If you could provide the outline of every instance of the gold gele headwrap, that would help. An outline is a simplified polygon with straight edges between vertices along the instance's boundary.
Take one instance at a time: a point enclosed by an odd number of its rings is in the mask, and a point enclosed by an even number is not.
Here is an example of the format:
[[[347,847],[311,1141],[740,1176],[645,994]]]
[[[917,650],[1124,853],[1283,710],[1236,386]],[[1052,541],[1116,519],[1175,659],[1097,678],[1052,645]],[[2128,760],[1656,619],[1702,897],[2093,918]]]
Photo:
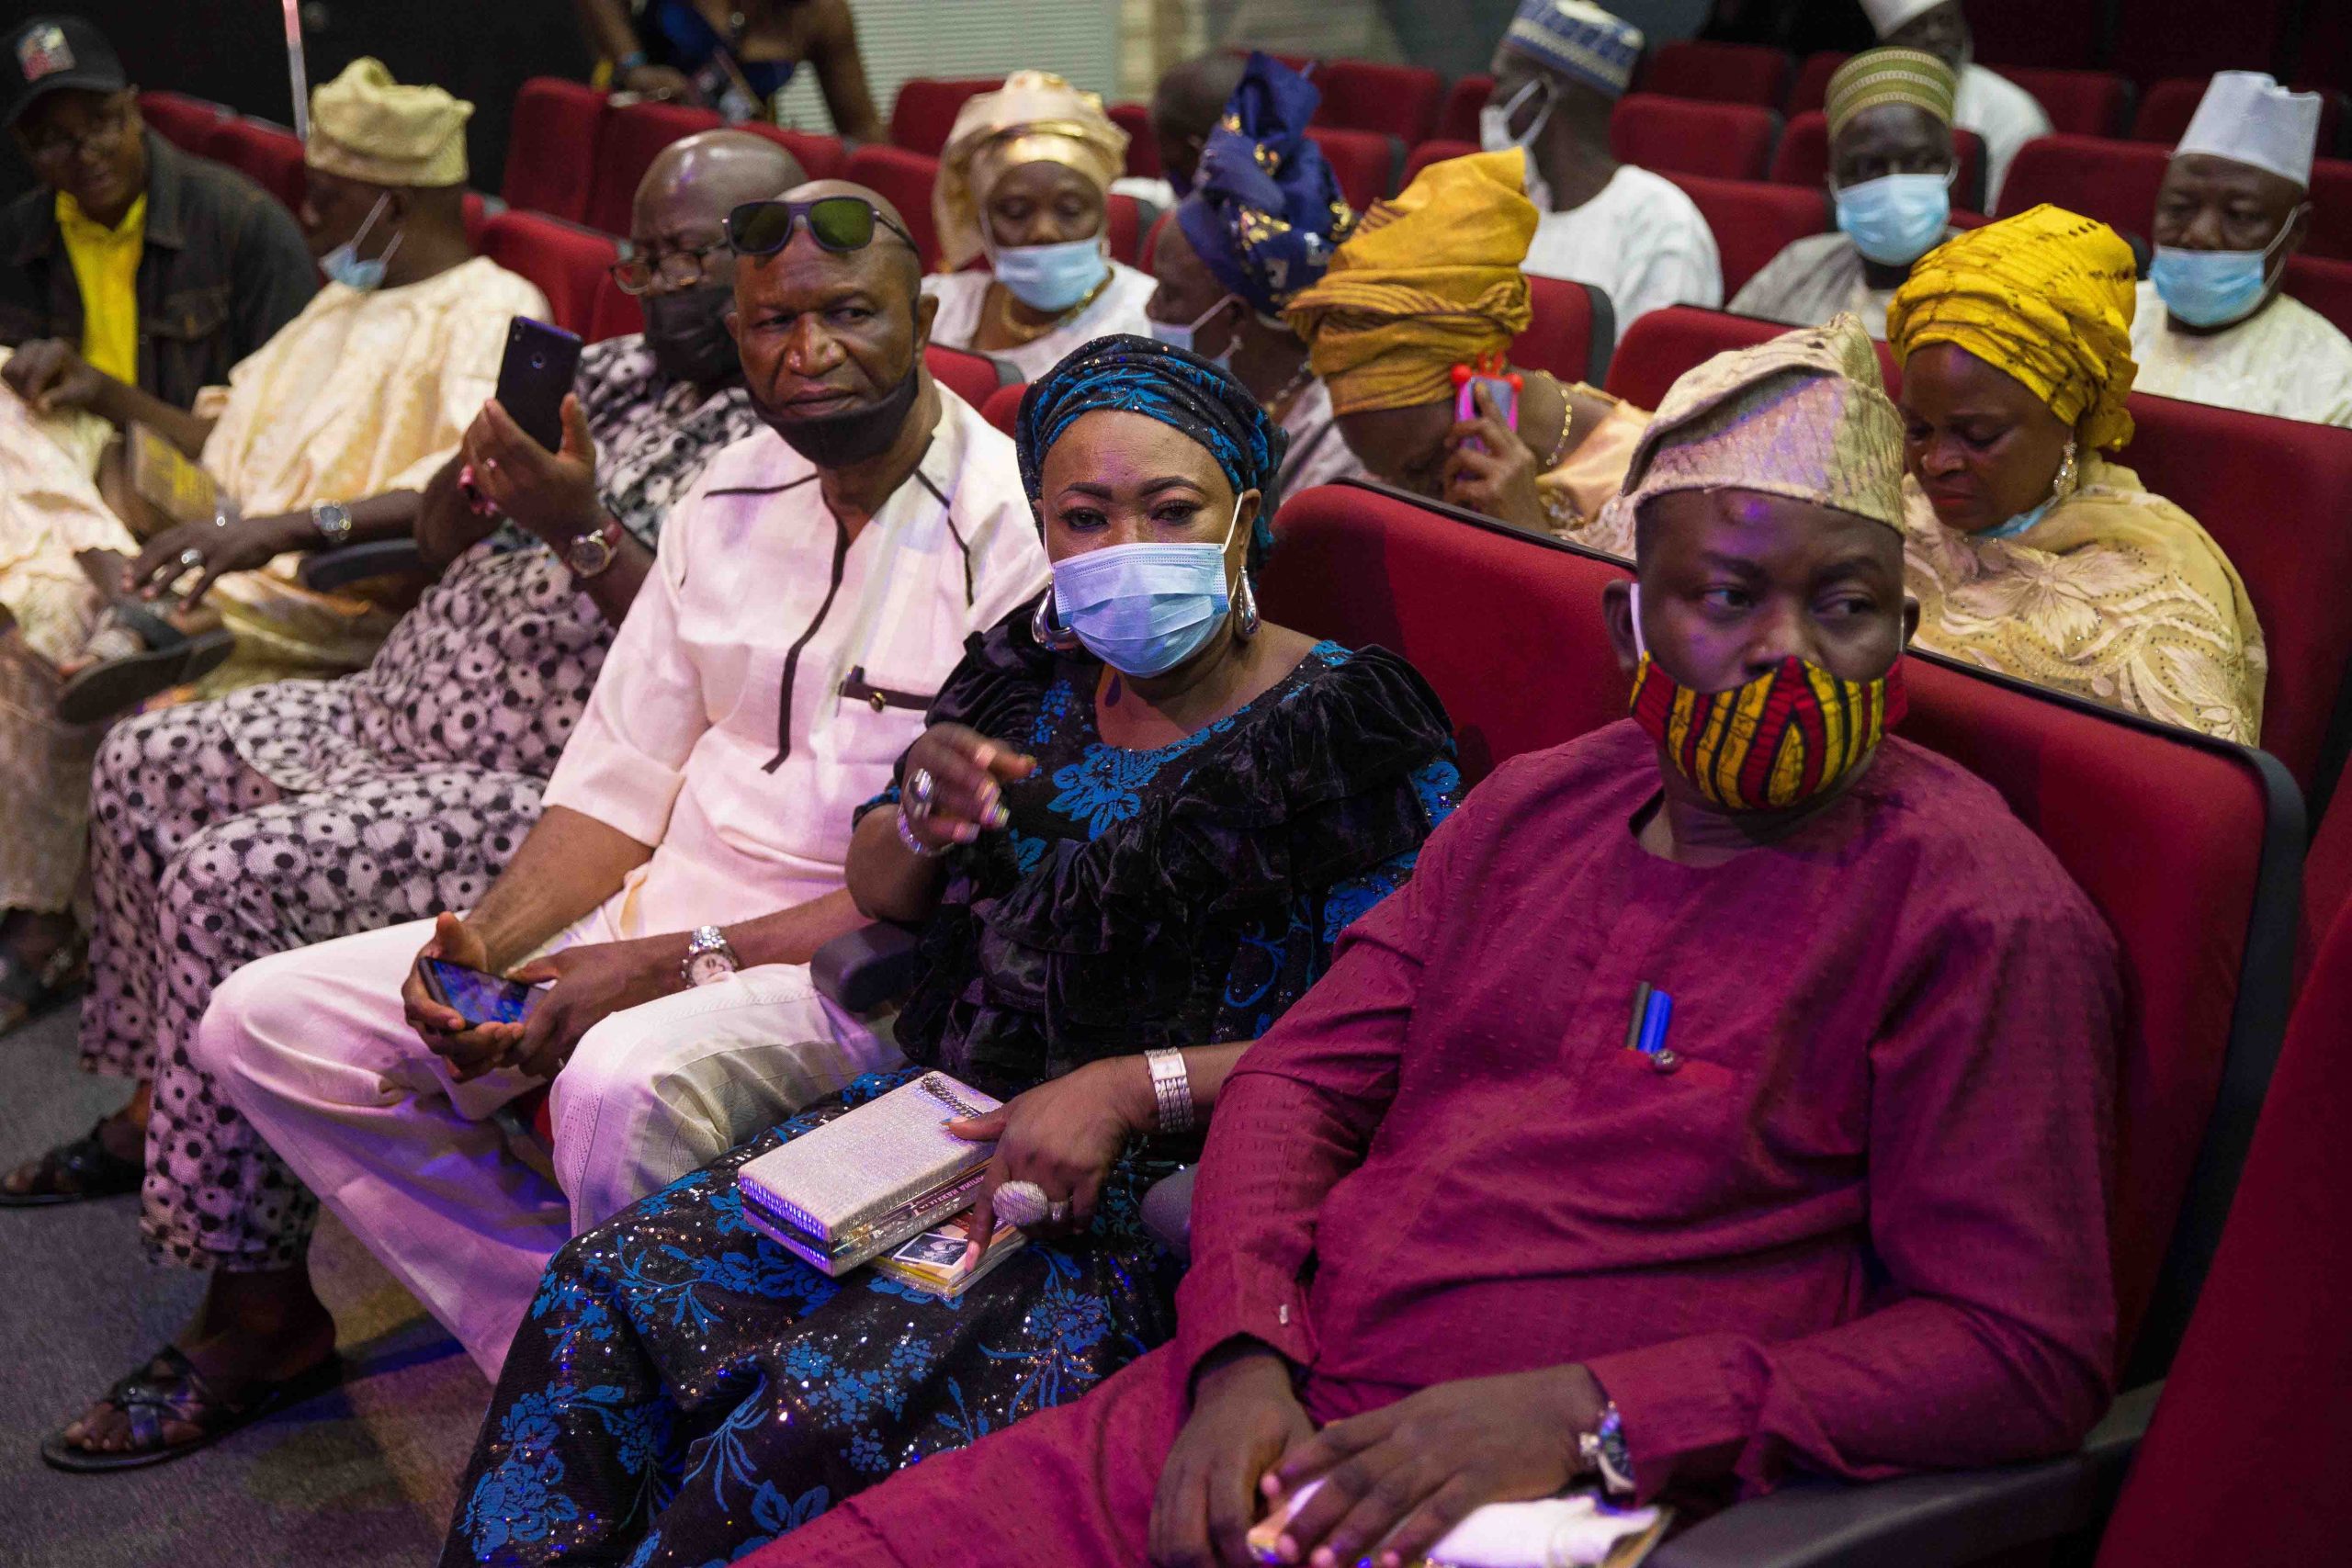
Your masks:
[[[1900,363],[1928,344],[1951,343],[2024,385],[2094,449],[2119,448],[2130,440],[2134,427],[2125,401],[2137,373],[2129,340],[2135,304],[2136,268],[2131,248],[2112,229],[2096,220],[2045,203],[2017,216],[1962,233],[1920,258],[1887,309],[1887,339]]]
[[[391,186],[442,187],[464,184],[468,175],[464,129],[474,107],[436,86],[401,85],[379,61],[363,56],[312,93],[306,164],[325,173],[370,184]]]
[[[1657,495],[1678,491],[1745,490],[1809,502],[1902,530],[1904,456],[1901,415],[1884,391],[1876,349],[1854,315],[1843,313],[1823,326],[1793,330],[1758,344],[1717,355],[1676,379],[1639,440],[1626,472],[1623,492],[1636,509]]]
[[[1857,113],[1886,104],[1902,104],[1921,108],[1948,128],[1954,122],[1957,74],[1941,59],[1917,49],[1881,47],[1853,56],[1833,74],[1826,87],[1824,109],[1832,140]]]
[[[1123,171],[1129,137],[1104,113],[1101,98],[1050,73],[1025,69],[1010,74],[1000,89],[967,99],[953,125],[933,191],[933,215],[945,270],[958,269],[984,252],[983,213],[990,190],[1007,171],[1035,162],[1055,162],[1075,170],[1104,193]]]
[[[1504,352],[1532,320],[1527,282],[1520,268],[1536,228],[1538,212],[1523,193],[1524,152],[1516,149],[1449,160],[1427,166],[1401,195],[1374,203],[1334,255],[1322,279],[1295,296],[1283,314],[1308,347],[1311,370],[1327,384],[1335,414],[1436,402],[1453,396],[1452,367]]]

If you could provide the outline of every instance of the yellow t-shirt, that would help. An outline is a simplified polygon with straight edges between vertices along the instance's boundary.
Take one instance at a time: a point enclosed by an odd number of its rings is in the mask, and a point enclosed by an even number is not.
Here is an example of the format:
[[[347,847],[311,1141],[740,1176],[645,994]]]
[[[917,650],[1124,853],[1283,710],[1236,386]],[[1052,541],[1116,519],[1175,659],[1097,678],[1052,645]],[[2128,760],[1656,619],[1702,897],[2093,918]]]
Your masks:
[[[143,249],[146,195],[137,197],[119,225],[111,229],[84,215],[73,196],[60,190],[55,198],[55,215],[82,297],[85,317],[82,356],[97,370],[126,383],[138,384],[138,305],[135,281]]]

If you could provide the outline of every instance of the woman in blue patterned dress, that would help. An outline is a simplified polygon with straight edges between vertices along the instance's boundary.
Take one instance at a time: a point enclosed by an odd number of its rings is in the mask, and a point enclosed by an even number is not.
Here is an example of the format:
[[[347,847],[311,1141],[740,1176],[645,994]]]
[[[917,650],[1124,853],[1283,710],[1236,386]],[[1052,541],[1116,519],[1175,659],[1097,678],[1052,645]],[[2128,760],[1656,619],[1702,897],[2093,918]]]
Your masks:
[[[1141,1193],[1198,1148],[1179,1126],[1182,1092],[1204,1122],[1231,1062],[1320,975],[1340,930],[1399,884],[1459,791],[1444,712],[1416,671],[1383,649],[1351,652],[1259,620],[1249,581],[1264,551],[1283,434],[1236,380],[1210,363],[1147,339],[1113,336],[1080,348],[1030,390],[1022,406],[1019,455],[1056,573],[1052,593],[976,643],[854,838],[847,880],[865,913],[922,925],[926,975],[898,1017],[895,1038],[912,1065],[941,1067],[1009,1102],[960,1130],[996,1144],[978,1217],[987,1224],[1001,1182],[1030,1182],[1047,1206],[1032,1241],[953,1301],[921,1294],[864,1269],[832,1280],[749,1228],[733,1179],[741,1164],[903,1081],[911,1072],[866,1079],[575,1240],[556,1257],[510,1354],[467,1475],[442,1563],[695,1565],[730,1562],[900,1467],[1079,1394],[1172,1332],[1174,1269],[1137,1221]]]

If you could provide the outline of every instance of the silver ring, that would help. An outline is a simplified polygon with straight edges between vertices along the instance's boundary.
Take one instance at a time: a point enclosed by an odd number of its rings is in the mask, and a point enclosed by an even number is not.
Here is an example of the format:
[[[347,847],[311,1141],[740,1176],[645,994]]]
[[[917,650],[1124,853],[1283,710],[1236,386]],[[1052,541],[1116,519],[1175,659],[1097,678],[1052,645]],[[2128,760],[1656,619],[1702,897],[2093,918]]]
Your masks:
[[[183,570],[192,570],[203,567],[207,558],[203,551],[195,547],[190,547],[181,551],[176,560]]]
[[[911,821],[919,823],[926,819],[933,811],[936,791],[936,780],[927,768],[917,766],[909,777],[906,814]]]
[[[1048,1218],[1052,1206],[1044,1190],[1035,1183],[1024,1180],[1012,1180],[1000,1185],[993,1195],[992,1209],[999,1223],[1023,1227],[1033,1227]]]

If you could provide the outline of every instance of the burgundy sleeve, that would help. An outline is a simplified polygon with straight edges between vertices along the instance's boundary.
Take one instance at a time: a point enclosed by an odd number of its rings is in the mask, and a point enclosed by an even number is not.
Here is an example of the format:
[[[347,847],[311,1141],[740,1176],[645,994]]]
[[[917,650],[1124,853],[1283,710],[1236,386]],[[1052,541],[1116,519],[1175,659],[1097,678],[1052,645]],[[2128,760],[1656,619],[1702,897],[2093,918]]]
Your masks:
[[[2013,1461],[2061,1452],[2077,1443],[2105,1408],[2111,1391],[2116,1325],[2107,1225],[2112,1165],[2111,1087],[2119,1002],[2118,962],[2106,930],[2076,895],[2044,914],[2000,923],[1969,917],[1936,921],[1924,974],[1871,1049],[1868,1195],[1871,1245],[1884,1281],[1865,1313],[1833,1329],[1775,1344],[1729,1333],[1702,1336],[1597,1359],[1589,1368],[1619,1407],[1643,1497],[1654,1496],[1669,1480],[1733,1472],[1748,1491],[1768,1488],[1791,1466],[1854,1480]]]
[[[1205,1356],[1238,1335],[1261,1339],[1298,1366],[1312,1360],[1315,1343],[1304,1280],[1314,1246],[1315,1219],[1325,1195],[1357,1166],[1393,1095],[1428,943],[1483,815],[1475,795],[1429,839],[1407,884],[1351,925],[1337,945],[1332,967],[1241,1060],[1222,1087],[1196,1179],[1193,1213],[1193,1261],[1180,1289],[1176,1353],[1189,1378]]]

